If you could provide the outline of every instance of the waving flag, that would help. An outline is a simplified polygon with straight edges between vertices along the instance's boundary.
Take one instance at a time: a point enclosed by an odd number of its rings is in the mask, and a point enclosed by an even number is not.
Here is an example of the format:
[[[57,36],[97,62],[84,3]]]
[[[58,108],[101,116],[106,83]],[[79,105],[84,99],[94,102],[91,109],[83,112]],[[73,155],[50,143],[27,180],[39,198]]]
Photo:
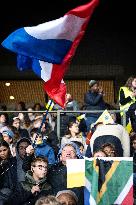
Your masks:
[[[75,167],[74,160],[71,164],[72,159],[69,164],[68,162],[67,165],[67,180],[68,188],[84,186],[85,183],[84,200],[84,205],[114,205],[112,204],[119,205],[133,205],[133,159],[131,158],[120,158],[116,157],[112,158],[106,158],[108,157],[104,158],[94,158],[82,160],[78,159]],[[82,177],[80,181],[77,176],[80,176]],[[83,168],[81,171],[81,167],[85,168],[84,169],[84,175],[83,172]],[[73,177],[76,176],[76,178],[72,181]],[[78,173],[82,173],[82,175],[80,174]],[[83,179],[84,176],[84,181]]]
[[[93,12],[95,8],[98,4],[100,0],[93,0],[87,4],[83,5],[71,10],[62,17],[58,19],[51,21],[32,27],[27,27],[21,28],[17,30],[12,33],[2,42],[2,46],[16,53],[17,53],[17,67],[21,70],[32,68],[35,73],[39,76],[45,81],[44,88],[47,93],[50,97],[52,99],[61,106],[63,107],[65,106],[65,102],[66,86],[63,80],[64,75],[66,72],[71,60],[75,53],[77,47],[86,30],[86,27]]]

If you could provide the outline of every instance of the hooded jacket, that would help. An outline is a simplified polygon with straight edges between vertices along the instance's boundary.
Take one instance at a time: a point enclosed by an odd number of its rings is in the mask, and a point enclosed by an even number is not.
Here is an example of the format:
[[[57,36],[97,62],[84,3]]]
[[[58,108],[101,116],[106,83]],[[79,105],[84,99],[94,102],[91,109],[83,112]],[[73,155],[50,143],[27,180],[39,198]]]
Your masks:
[[[21,142],[27,142],[30,146],[31,143],[29,139],[24,137],[24,138],[19,139],[17,142],[16,149],[16,153],[17,167],[17,180],[18,182],[26,180],[25,179],[25,174],[26,174],[22,168],[23,163],[23,159],[19,156],[19,146]]]

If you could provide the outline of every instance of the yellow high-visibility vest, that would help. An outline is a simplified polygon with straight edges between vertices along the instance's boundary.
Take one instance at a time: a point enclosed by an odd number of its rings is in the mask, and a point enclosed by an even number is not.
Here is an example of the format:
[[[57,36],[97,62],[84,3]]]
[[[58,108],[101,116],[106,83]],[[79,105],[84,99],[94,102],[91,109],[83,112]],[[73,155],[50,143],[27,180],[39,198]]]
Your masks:
[[[130,97],[131,97],[132,100],[124,105],[121,105],[119,102],[120,109],[121,110],[126,110],[127,111],[129,109],[130,105],[136,102],[136,101],[135,97],[132,97],[132,91],[128,89],[130,88],[125,87],[121,87],[119,91],[119,100],[120,102],[120,94],[121,88],[124,92],[125,98]],[[120,113],[122,117],[123,113],[123,112]]]

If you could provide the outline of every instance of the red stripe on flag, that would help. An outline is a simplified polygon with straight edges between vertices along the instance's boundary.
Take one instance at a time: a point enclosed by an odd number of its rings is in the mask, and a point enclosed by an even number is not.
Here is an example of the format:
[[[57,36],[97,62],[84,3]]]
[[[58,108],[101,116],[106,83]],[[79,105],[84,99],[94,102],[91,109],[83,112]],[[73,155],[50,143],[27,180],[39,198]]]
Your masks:
[[[133,197],[133,186],[132,186],[128,193],[121,204],[122,205],[133,205],[134,200]]]
[[[76,16],[78,16],[82,18],[86,18],[92,15],[93,12],[96,6],[98,6],[99,2],[99,0],[93,0],[87,4],[80,6],[74,9],[69,11],[69,12],[66,13],[66,16],[68,14],[72,14]]]

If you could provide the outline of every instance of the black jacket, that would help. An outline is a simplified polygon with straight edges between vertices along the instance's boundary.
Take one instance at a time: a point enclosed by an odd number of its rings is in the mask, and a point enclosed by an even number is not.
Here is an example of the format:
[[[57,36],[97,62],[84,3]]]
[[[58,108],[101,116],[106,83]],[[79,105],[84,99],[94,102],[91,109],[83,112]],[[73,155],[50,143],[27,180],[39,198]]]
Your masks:
[[[16,189],[9,199],[5,203],[4,205],[25,205],[29,204],[30,205],[34,205],[37,199],[41,197],[41,196],[45,196],[53,194],[52,193],[52,189],[50,185],[47,182],[46,178],[40,180],[39,185],[41,191],[38,193],[36,193],[32,194],[31,190],[33,186],[37,185],[36,184],[36,181],[34,180],[32,176],[32,172],[30,171],[29,170],[26,174],[25,181],[23,182],[18,183]]]
[[[89,91],[86,93],[85,93],[84,97],[84,101],[86,109],[87,110],[93,110],[91,111],[96,110],[104,110],[106,109],[106,105],[103,99],[103,95],[101,94]],[[101,113],[89,113],[85,116],[97,116],[101,115]]]
[[[53,191],[53,194],[56,195],[59,191],[64,190],[68,189],[67,188],[67,169],[65,165],[64,165],[60,162],[54,165],[52,165],[52,167],[48,170],[48,174],[47,178],[52,187]],[[77,196],[79,200],[78,205],[82,205],[84,204],[83,200],[84,202],[84,189],[83,187],[79,187],[77,188],[71,188],[72,192],[73,190]]]

